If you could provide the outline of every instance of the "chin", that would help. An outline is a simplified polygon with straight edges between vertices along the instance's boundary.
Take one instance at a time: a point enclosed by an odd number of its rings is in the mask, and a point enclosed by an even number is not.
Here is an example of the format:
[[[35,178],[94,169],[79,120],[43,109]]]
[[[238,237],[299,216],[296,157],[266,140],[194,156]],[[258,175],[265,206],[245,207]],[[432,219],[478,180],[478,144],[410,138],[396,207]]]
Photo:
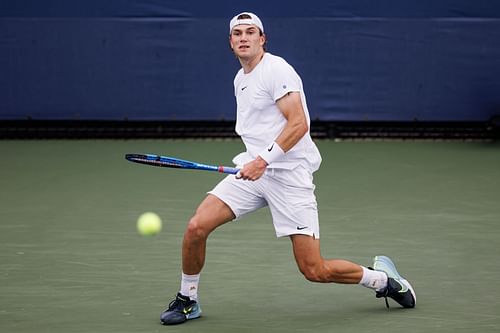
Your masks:
[[[242,52],[244,53],[240,52],[238,52],[236,53],[237,57],[245,59],[244,58],[250,57],[249,56],[249,54]]]

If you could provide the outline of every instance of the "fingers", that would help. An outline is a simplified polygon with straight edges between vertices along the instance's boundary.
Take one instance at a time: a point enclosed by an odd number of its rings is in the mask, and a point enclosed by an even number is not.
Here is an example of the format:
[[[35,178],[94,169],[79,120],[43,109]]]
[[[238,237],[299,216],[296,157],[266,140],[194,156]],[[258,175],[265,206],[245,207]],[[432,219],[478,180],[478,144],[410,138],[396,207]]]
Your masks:
[[[261,176],[261,174],[250,174],[243,172],[242,174],[240,170],[235,176],[236,179],[240,179],[245,180],[254,181],[258,180]]]
[[[246,172],[242,170],[240,170],[235,176],[236,179],[249,180],[253,180]],[[243,171],[243,173],[241,172]]]
[[[244,173],[242,175],[241,169],[235,176],[236,179],[248,180],[252,180],[249,176]]]
[[[264,173],[267,165],[263,165],[258,161],[254,160],[244,165],[242,169],[235,175],[236,179],[240,179],[254,181],[258,180]]]

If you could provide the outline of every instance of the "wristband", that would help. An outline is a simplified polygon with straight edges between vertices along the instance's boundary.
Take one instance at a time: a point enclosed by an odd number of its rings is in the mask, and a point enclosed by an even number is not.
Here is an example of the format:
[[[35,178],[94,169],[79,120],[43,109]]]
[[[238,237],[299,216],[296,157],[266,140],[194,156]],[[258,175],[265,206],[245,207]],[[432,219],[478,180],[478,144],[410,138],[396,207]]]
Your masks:
[[[260,157],[266,161],[268,165],[269,165],[276,161],[281,159],[285,154],[285,153],[281,147],[275,142],[271,144],[259,154]]]

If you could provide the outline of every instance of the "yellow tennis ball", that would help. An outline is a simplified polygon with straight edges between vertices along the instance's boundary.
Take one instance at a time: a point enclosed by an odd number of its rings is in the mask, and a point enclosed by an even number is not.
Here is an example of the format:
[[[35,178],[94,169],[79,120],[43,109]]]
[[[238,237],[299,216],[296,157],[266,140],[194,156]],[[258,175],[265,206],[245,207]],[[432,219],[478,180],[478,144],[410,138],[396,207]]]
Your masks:
[[[140,234],[144,236],[149,236],[154,235],[160,232],[162,228],[162,222],[159,216],[152,212],[147,212],[140,215],[137,221],[137,229]]]

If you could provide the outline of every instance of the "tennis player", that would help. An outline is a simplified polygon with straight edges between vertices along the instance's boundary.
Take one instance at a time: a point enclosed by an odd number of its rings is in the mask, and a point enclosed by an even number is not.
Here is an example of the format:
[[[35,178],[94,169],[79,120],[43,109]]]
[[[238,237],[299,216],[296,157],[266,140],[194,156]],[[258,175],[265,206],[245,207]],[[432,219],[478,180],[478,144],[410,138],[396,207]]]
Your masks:
[[[320,234],[316,199],[314,193],[313,174],[320,166],[321,156],[309,133],[310,120],[301,79],[294,69],[282,58],[265,51],[266,39],[263,24],[257,15],[246,11],[235,16],[229,23],[229,41],[231,48],[242,66],[234,80],[234,91],[237,103],[236,131],[245,144],[246,151],[236,156],[232,161],[242,169],[237,176],[231,175],[222,180],[203,200],[190,220],[185,231],[182,248],[182,275],[180,292],[161,315],[161,322],[166,325],[177,324],[200,317],[202,312],[198,299],[198,287],[200,276],[205,260],[206,241],[210,233],[220,226],[265,206],[270,208],[277,237],[290,237],[296,262],[300,271],[310,282],[359,284],[375,291],[376,297],[385,297],[387,306],[387,296],[406,308],[413,308],[417,300],[410,284],[400,276],[391,260],[384,256],[375,256],[372,270],[345,260],[323,258],[320,253]]]

